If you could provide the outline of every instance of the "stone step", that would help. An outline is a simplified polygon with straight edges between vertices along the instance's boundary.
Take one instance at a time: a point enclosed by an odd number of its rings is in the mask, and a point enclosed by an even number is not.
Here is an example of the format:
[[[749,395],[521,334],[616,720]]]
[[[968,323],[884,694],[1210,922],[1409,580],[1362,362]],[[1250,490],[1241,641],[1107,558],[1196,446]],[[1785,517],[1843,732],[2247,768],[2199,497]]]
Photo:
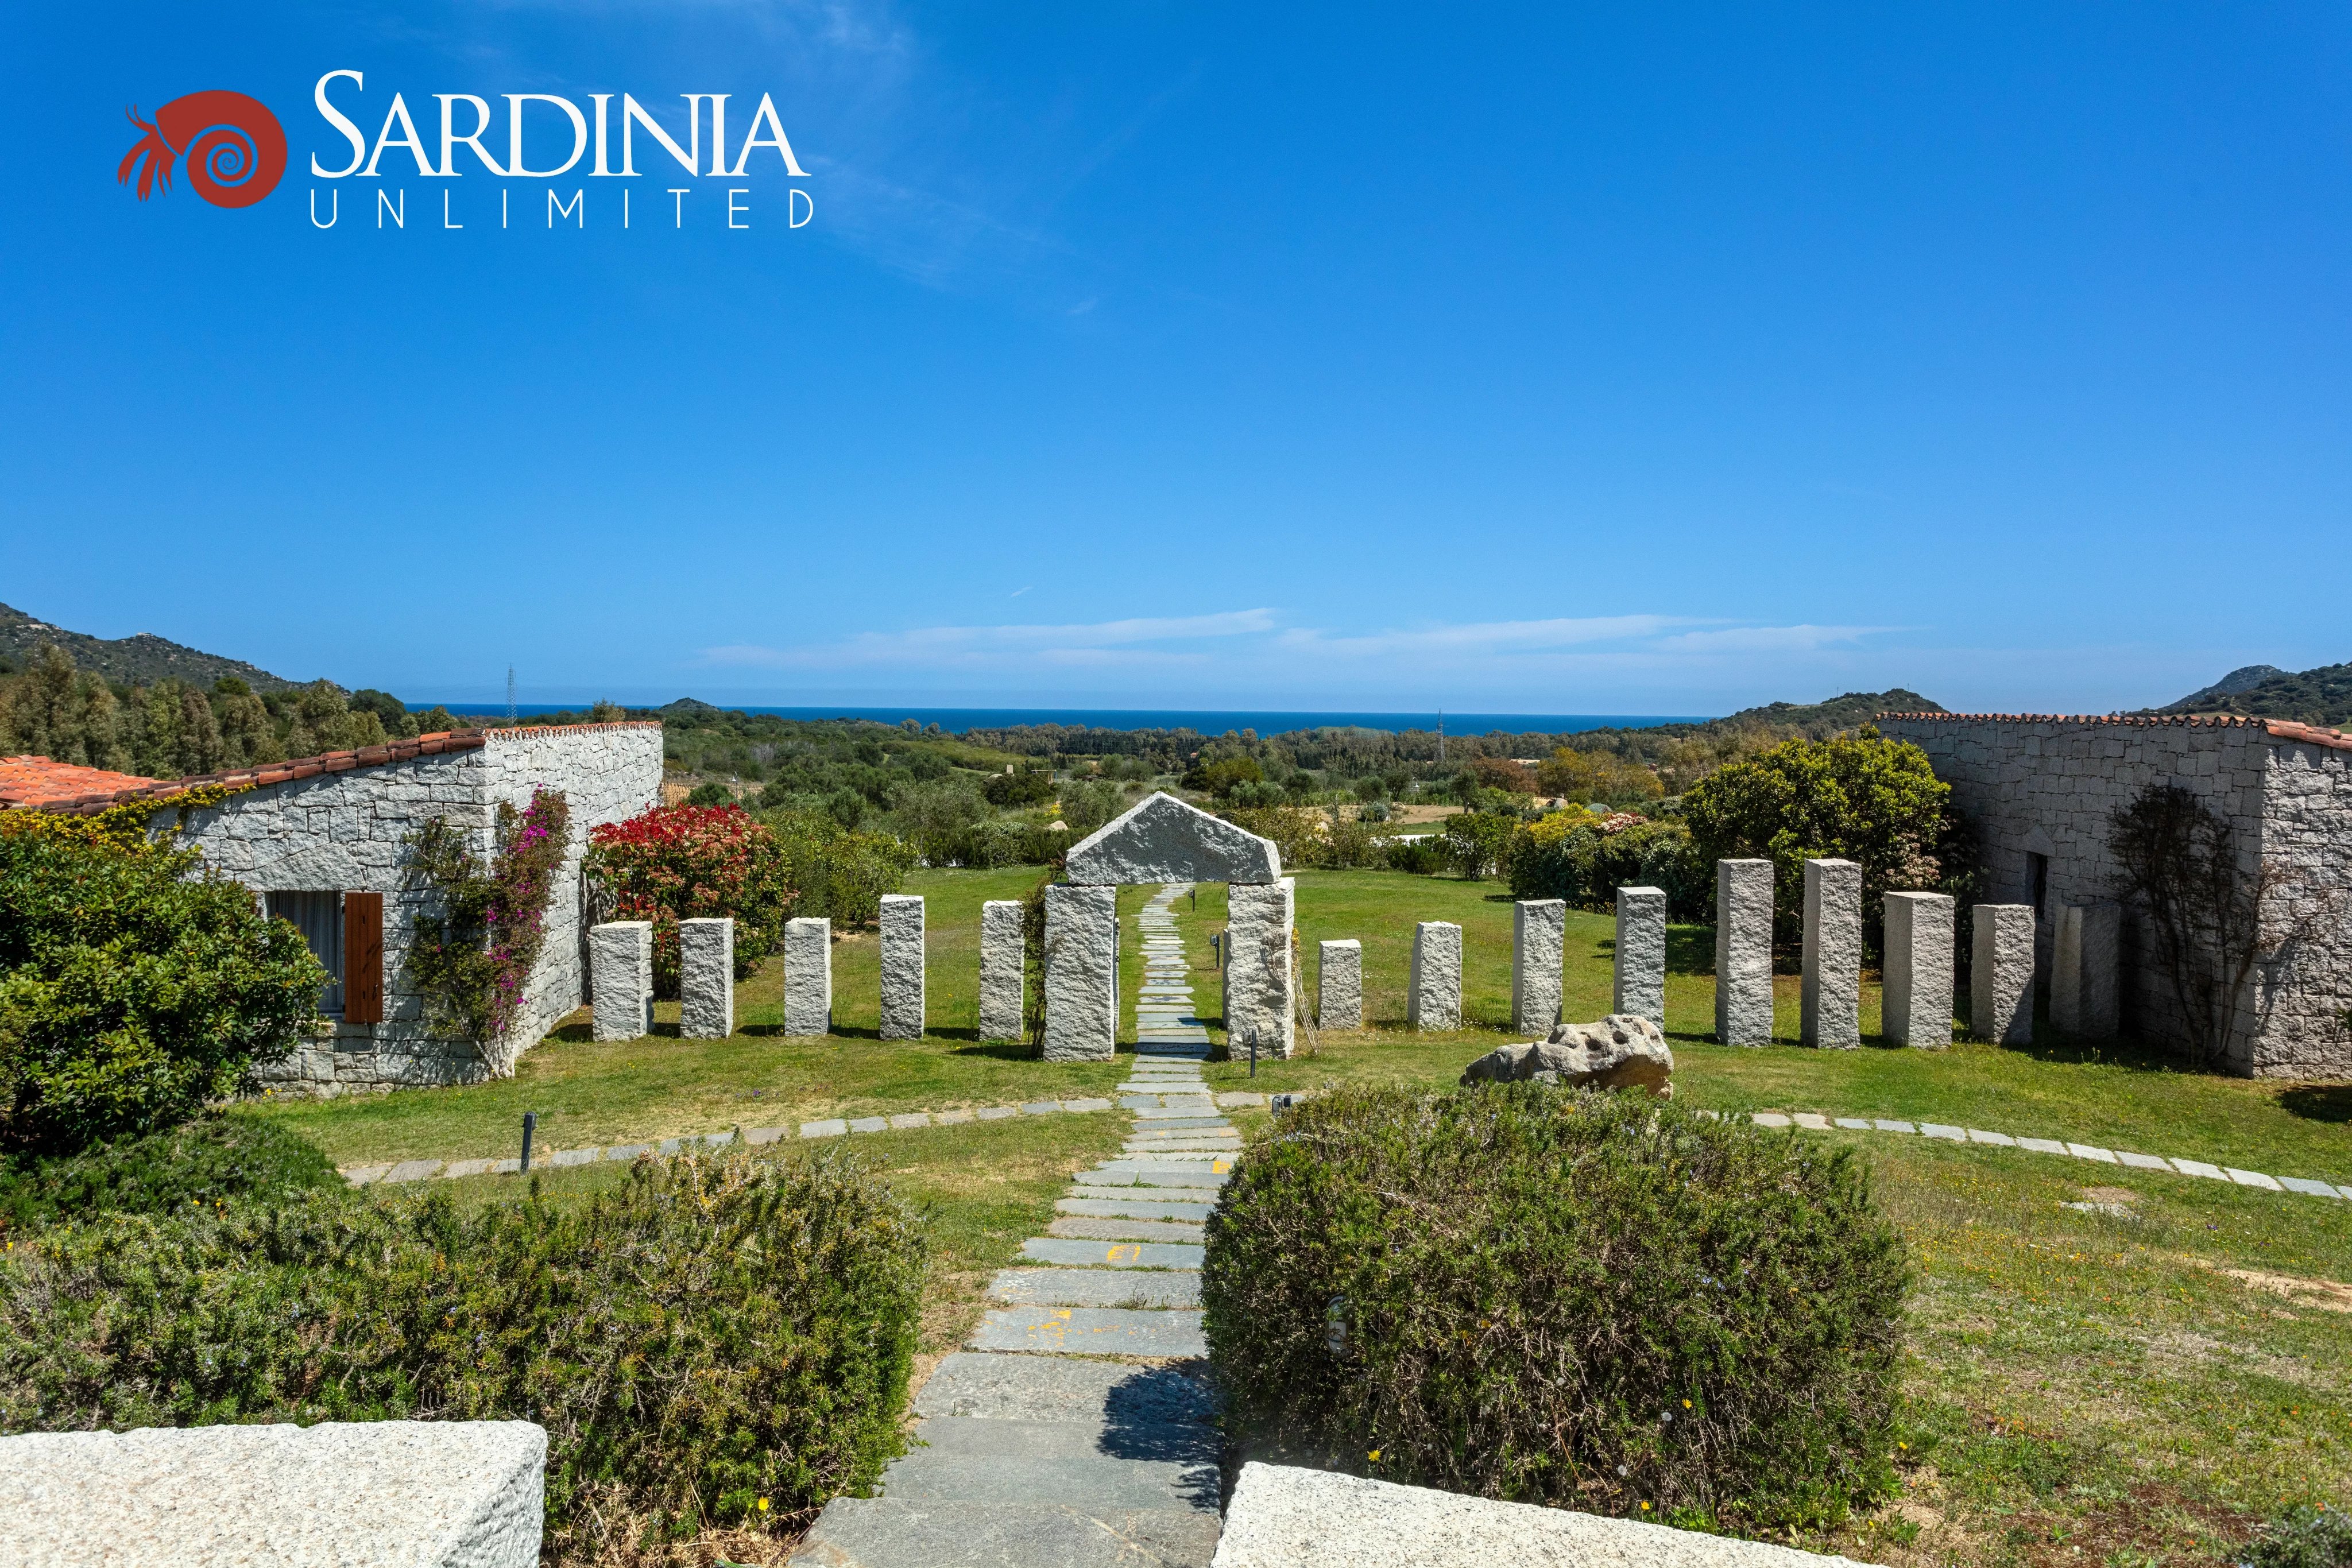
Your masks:
[[[1215,1515],[1193,1510],[1135,1511],[1099,1520],[1073,1508],[1051,1503],[955,1502],[841,1497],[832,1500],[789,1560],[793,1568],[1208,1568],[1215,1552],[1219,1526]]]
[[[1229,1160],[1241,1152],[1242,1146],[1238,1140],[1211,1140],[1195,1143],[1181,1140],[1131,1142],[1121,1148],[1121,1158],[1150,1163],[1196,1163]]]
[[[989,1300],[1011,1306],[1066,1306],[1139,1309],[1197,1308],[1201,1305],[1199,1273],[1185,1269],[1105,1267],[1056,1268],[1011,1268],[999,1272],[989,1288]],[[1111,1244],[1102,1251],[1139,1251],[1144,1243]]]
[[[917,1416],[1086,1423],[1090,1429],[1115,1433],[1171,1426],[1207,1426],[1218,1414],[1218,1400],[1203,1367],[1170,1365],[1141,1367],[1103,1361],[957,1352],[944,1357],[912,1402]]]
[[[1203,1113],[1202,1109],[1195,1107],[1145,1106],[1129,1108],[1139,1121],[1163,1125],[1221,1126],[1230,1125],[1222,1117]]]
[[[1206,1221],[1213,1208],[1213,1203],[1118,1198],[1066,1197],[1056,1200],[1055,1208],[1058,1213],[1100,1218],[1151,1218]]]
[[[1110,1427],[1102,1422],[947,1416],[917,1421],[911,1434],[926,1451],[961,1457],[1037,1460],[1096,1458],[1118,1462],[1163,1464],[1188,1469],[1218,1464],[1222,1452],[1222,1435],[1216,1427],[1196,1422],[1163,1423],[1141,1427]],[[1217,1501],[1213,1481],[1207,1504],[1213,1510]]]
[[[1062,1217],[1050,1221],[1047,1229],[1050,1238],[1108,1240],[1156,1241],[1199,1244],[1204,1228],[1197,1224],[1171,1221],[1090,1218],[1076,1217]]]
[[[1200,1311],[1024,1306],[989,1310],[966,1343],[971,1349],[1051,1355],[1098,1357],[1199,1358],[1207,1354]]]
[[[1163,1133],[1150,1130],[1139,1130],[1129,1135],[1124,1152],[1131,1153],[1156,1148],[1182,1149],[1237,1149],[1243,1145],[1238,1131],[1208,1129],[1184,1129]]]
[[[1171,1113],[1192,1115],[1213,1114],[1216,1108],[1213,1101],[1205,1094],[1187,1095],[1135,1094],[1124,1096],[1118,1102],[1120,1108],[1139,1113]]]
[[[1029,1239],[1023,1243],[1021,1255],[1041,1264],[1128,1270],[1198,1270],[1202,1265],[1203,1249],[1197,1243],[1154,1241],[1113,1241],[1092,1239],[1051,1237]]]
[[[1093,1457],[1014,1458],[918,1449],[891,1465],[882,1483],[886,1498],[932,1502],[1032,1503],[1045,1498],[1093,1517],[1144,1510],[1201,1508],[1194,1500],[1206,1490],[1205,1513],[1215,1518],[1218,1479],[1216,1466]]]

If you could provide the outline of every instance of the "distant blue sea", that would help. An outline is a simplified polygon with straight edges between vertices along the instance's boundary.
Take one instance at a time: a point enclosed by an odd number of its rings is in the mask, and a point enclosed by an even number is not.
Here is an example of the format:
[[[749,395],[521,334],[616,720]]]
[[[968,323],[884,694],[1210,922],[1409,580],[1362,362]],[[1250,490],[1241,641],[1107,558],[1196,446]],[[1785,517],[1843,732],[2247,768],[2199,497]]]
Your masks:
[[[1000,708],[782,706],[718,704],[733,710],[801,720],[864,719],[895,725],[909,719],[957,735],[971,730],[1047,724],[1120,730],[1182,727],[1208,737],[1250,728],[1261,736],[1323,727],[1355,727],[1391,732],[1435,729],[1438,714],[1289,711]],[[1702,722],[1707,716],[1656,716],[1446,713],[1443,719],[1448,735],[1482,735],[1496,731],[1513,733],[1570,733],[1605,727],[1643,727],[1670,723]],[[523,716],[586,708],[583,705],[517,704],[516,712]],[[446,706],[457,714],[504,714],[505,704],[450,703]],[[414,712],[436,706],[429,702],[409,704]]]

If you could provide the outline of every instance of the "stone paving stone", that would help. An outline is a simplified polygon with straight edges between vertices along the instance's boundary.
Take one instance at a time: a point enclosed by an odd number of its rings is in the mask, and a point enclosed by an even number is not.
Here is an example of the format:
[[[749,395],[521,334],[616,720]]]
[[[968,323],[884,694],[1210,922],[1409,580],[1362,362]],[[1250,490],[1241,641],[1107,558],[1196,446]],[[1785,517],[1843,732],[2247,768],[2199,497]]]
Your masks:
[[[510,1156],[489,1162],[486,1174],[520,1174],[520,1163],[519,1157]]]
[[[1265,1094],[1250,1092],[1225,1092],[1213,1095],[1213,1102],[1216,1106],[1224,1107],[1255,1106],[1265,1104],[1267,1098]]]
[[[2176,1157],[2171,1162],[2174,1168],[2182,1174],[2219,1180],[2227,1181],[2231,1179],[2221,1167],[2199,1161]]]
[[[1087,1098],[1065,1101],[1060,1103],[1064,1111],[1081,1113],[1108,1111],[1114,1108],[1111,1100],[1100,1098]]]
[[[1190,1168],[1212,1166],[1220,1170],[1228,1169],[1237,1150],[1234,1145],[1223,1145],[1202,1149],[1169,1148],[1164,1145],[1130,1145],[1122,1149],[1117,1165],[1176,1165]],[[1106,1162],[1101,1168],[1112,1168],[1112,1162]]]
[[[1117,1217],[1206,1221],[1214,1207],[1207,1203],[1129,1199],[1066,1197],[1056,1200],[1055,1208],[1058,1213],[1104,1218]]]
[[[1087,1172],[1075,1178],[1070,1195],[1084,1197],[1171,1197],[1192,1201],[1211,1201],[1224,1184],[1224,1177],[1202,1171],[1191,1176],[1172,1175],[1137,1176],[1126,1173]]]
[[[1018,1108],[1022,1113],[1031,1115],[1040,1115],[1058,1113],[1061,1109],[1060,1102],[1056,1101],[1025,1103]]]
[[[1133,1429],[1142,1435],[1142,1442],[1129,1442],[1127,1433],[1106,1433],[1102,1420],[1033,1420],[1011,1417],[932,1416],[922,1419],[914,1433],[925,1448],[939,1452],[969,1455],[994,1455],[1011,1458],[1112,1457],[1214,1465],[1223,1452],[1217,1429],[1195,1422],[1159,1421]],[[1213,1483],[1209,1505],[1215,1506]]]
[[[551,1166],[569,1166],[584,1165],[596,1162],[602,1152],[600,1148],[592,1147],[587,1148],[551,1152],[547,1157],[546,1163]]]
[[[1967,1142],[1966,1130],[1960,1127],[1948,1124],[1920,1123],[1918,1131],[1925,1136],[1957,1142]]]
[[[1090,1180],[1097,1187],[1136,1179],[1145,1184],[1160,1177],[1194,1187],[1202,1183],[1223,1185],[1224,1168],[1234,1162],[1206,1154],[1198,1159],[1151,1159],[1144,1154],[1106,1160],[1092,1171],[1080,1171],[1072,1180]]]
[[[836,1118],[805,1123],[801,1125],[799,1134],[802,1139],[818,1138],[845,1135],[849,1131],[849,1125],[845,1120]]]
[[[928,1126],[932,1123],[929,1113],[918,1112],[893,1115],[887,1118],[888,1125],[894,1129],[908,1129]]]
[[[1014,1306],[1068,1306],[1147,1310],[1198,1309],[1201,1304],[1198,1269],[1115,1267],[1014,1268],[1000,1271],[989,1288],[990,1300]],[[1126,1244],[1139,1250],[1142,1243]]]
[[[400,1162],[391,1166],[381,1180],[393,1183],[406,1183],[425,1179],[433,1176],[441,1169],[443,1162],[437,1159],[419,1159]],[[587,1156],[592,1160],[594,1156],[594,1151],[590,1150]]]
[[[440,1173],[444,1179],[454,1179],[488,1173],[496,1161],[489,1159],[470,1159],[450,1162]]]
[[[1216,1548],[1220,1525],[1214,1513],[1193,1510],[1126,1511],[1098,1519],[1069,1505],[1055,1503],[964,1502],[841,1496],[832,1500],[788,1562],[794,1568],[967,1568],[979,1564],[1050,1565],[1054,1568],[1209,1568]]]
[[[2335,1187],[2328,1183],[2304,1178],[2289,1177],[2280,1177],[2279,1181],[2282,1187],[2286,1190],[2314,1196],[2335,1197],[2340,1196]]]
[[[966,1343],[972,1349],[1059,1355],[1191,1358],[1205,1356],[1207,1349],[1199,1312],[1049,1307],[1020,1307],[989,1310]]]
[[[970,1124],[974,1120],[974,1113],[968,1109],[951,1109],[933,1113],[933,1120],[937,1124],[949,1125]]]
[[[980,1121],[991,1121],[1010,1118],[1019,1113],[1016,1107],[982,1107],[974,1112],[975,1118]]]
[[[1209,1133],[1199,1137],[1174,1138],[1159,1140],[1133,1139],[1123,1145],[1121,1155],[1130,1157],[1156,1157],[1164,1154],[1208,1152],[1212,1151],[1227,1154],[1236,1153],[1244,1146],[1238,1133],[1223,1136]]]
[[[643,1155],[656,1152],[656,1145],[647,1144],[635,1144],[605,1147],[601,1157],[606,1161],[631,1161]],[[665,1154],[677,1152],[674,1140],[660,1149]]]
[[[2170,1170],[2168,1164],[2160,1157],[2126,1151],[2116,1151],[2116,1156],[2119,1162],[2125,1166],[2135,1168],[2162,1170]]]
[[[2110,1164],[2118,1163],[2114,1152],[2101,1147],[2078,1144],[2069,1142],[2066,1145],[2067,1152],[2075,1157]]]
[[[1204,1102],[1196,1106],[1181,1105],[1166,1105],[1135,1110],[1131,1113],[1139,1121],[1164,1126],[1224,1126],[1223,1119],[1213,1114],[1213,1104]]]
[[[1089,1218],[1066,1216],[1052,1220],[1047,1227],[1048,1236],[1055,1239],[1170,1242],[1198,1245],[1204,1239],[1202,1225],[1174,1221]]]
[[[1880,1131],[1909,1134],[1917,1131],[1913,1124],[1907,1121],[1886,1119],[1874,1119],[1874,1128]]]
[[[1798,1113],[1790,1116],[1795,1125],[1811,1130],[1829,1130],[1830,1123],[1826,1117],[1819,1113]]]
[[[1784,1128],[1792,1125],[1790,1116],[1776,1113],[1754,1113],[1750,1119],[1755,1124],[1767,1127]]]
[[[1144,1141],[1187,1140],[1219,1137],[1239,1138],[1240,1134],[1228,1124],[1220,1119],[1195,1125],[1174,1127],[1155,1126],[1151,1127],[1138,1126],[1130,1129],[1128,1135],[1130,1142]]]
[[[2227,1177],[2238,1185],[2274,1191],[2282,1190],[2279,1182],[2266,1174],[2239,1169],[2234,1167],[2224,1167]]]
[[[1873,1131],[1871,1122],[1865,1119],[1841,1117],[1835,1119],[1835,1124],[1842,1129]]]
[[[866,1117],[849,1120],[847,1126],[852,1134],[870,1134],[889,1130],[890,1123],[887,1117]]]
[[[790,1130],[782,1127],[748,1129],[744,1134],[745,1142],[751,1145],[762,1146],[783,1141],[791,1136]]]
[[[1218,1473],[1213,1463],[1118,1458],[1098,1453],[1052,1457],[976,1452],[938,1446],[928,1431],[917,1434],[925,1443],[889,1467],[882,1495],[890,1500],[1033,1505],[1045,1497],[1082,1507],[1088,1518],[1139,1510],[1171,1510],[1192,1505],[1192,1499],[1205,1490],[1207,1518],[1213,1521]],[[971,1427],[989,1427],[998,1423],[965,1420]],[[1070,1423],[1035,1424],[1067,1427]]]
[[[1969,1138],[1971,1143],[2000,1146],[2015,1146],[2016,1140],[2008,1134],[1971,1128],[1967,1130]]]
[[[2034,1152],[2064,1155],[2068,1151],[2063,1142],[2040,1138],[2020,1138],[2017,1146]]]
[[[380,1181],[390,1173],[394,1166],[388,1164],[344,1168],[341,1173],[350,1185],[360,1186],[370,1185]]]

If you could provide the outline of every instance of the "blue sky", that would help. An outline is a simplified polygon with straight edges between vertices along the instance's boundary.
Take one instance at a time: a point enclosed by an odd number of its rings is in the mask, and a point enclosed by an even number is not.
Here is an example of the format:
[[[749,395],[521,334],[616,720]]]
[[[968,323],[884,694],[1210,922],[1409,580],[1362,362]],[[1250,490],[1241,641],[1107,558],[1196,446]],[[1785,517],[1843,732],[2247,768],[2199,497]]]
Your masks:
[[[77,630],[160,633],[286,673],[436,697],[489,695],[514,664],[526,697],[1694,713],[1905,684],[1953,706],[2095,710],[2166,701],[2241,663],[2303,667],[2352,658],[2341,604],[2352,497],[2352,13],[2340,6],[1601,7],[425,3],[21,8],[0,64],[14,117],[0,154],[0,600]],[[438,93],[485,98],[503,157],[506,94],[632,95],[682,131],[685,92],[730,94],[730,152],[765,92],[807,177],[762,150],[740,179],[667,173],[610,179],[433,177],[389,149],[377,179],[316,177],[350,156],[311,98],[334,69],[363,73],[334,89],[372,141],[395,90],[437,155]],[[184,182],[142,204],[112,173],[139,135],[121,111],[222,87],[260,98],[284,123],[292,157],[279,189],[245,210],[209,206]],[[569,150],[558,109],[533,106],[528,162]],[[588,192],[584,221],[543,222],[548,190]],[[373,224],[376,187],[404,192],[406,226]]]

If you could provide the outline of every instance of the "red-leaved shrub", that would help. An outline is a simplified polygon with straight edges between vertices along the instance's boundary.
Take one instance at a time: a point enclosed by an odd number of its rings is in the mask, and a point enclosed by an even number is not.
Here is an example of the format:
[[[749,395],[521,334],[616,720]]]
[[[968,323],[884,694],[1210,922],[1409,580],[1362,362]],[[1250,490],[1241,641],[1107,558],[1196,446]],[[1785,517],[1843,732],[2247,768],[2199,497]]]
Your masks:
[[[654,925],[654,963],[656,994],[676,998],[680,988],[679,919],[708,916],[733,916],[736,978],[748,978],[757,963],[780,949],[783,926],[798,901],[785,852],[772,831],[738,806],[680,806],[657,808],[621,823],[592,829],[586,871],[599,888],[599,919],[609,921],[644,920]]]

